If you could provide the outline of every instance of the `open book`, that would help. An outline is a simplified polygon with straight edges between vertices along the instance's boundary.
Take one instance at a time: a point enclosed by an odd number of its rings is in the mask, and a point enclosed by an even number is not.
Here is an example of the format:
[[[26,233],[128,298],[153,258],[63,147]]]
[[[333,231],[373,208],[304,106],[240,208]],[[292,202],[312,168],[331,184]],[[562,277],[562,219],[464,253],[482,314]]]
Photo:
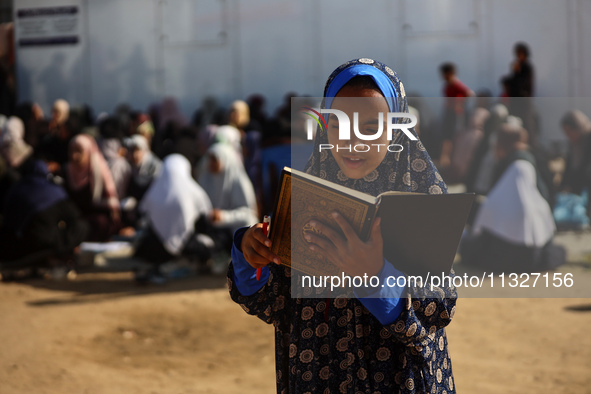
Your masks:
[[[282,263],[307,274],[316,275],[340,275],[340,270],[317,253],[310,250],[308,242],[304,238],[304,231],[311,231],[306,225],[313,218],[323,222],[339,231],[339,227],[332,217],[330,212],[337,211],[347,219],[362,240],[367,240],[375,217],[380,216],[385,258],[399,270],[409,275],[424,275],[428,272],[435,274],[450,271],[461,236],[474,198],[474,194],[441,194],[435,195],[401,192],[385,192],[376,197],[350,189],[299,171],[285,167],[282,172],[280,189],[276,199],[270,234],[272,252],[280,256]]]

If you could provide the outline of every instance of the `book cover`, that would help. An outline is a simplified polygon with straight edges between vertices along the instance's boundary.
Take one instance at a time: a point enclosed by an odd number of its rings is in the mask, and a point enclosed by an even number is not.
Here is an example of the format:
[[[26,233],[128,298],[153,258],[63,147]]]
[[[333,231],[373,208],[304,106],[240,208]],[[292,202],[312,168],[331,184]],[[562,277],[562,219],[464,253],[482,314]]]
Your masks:
[[[450,271],[463,230],[474,198],[474,194],[427,194],[389,191],[374,197],[286,167],[282,173],[281,187],[276,200],[270,237],[273,243],[270,251],[280,256],[282,263],[306,274],[320,276],[341,274],[340,270],[316,252],[310,251],[308,242],[304,238],[305,231],[315,231],[306,224],[312,219],[316,219],[339,231],[339,227],[330,214],[336,210],[347,219],[362,240],[367,240],[371,226],[377,215],[382,218],[381,230],[384,243],[384,258],[399,270],[409,275],[439,274]]]
[[[314,218],[338,230],[338,225],[330,215],[332,211],[337,211],[345,217],[363,240],[367,239],[371,224],[375,216],[377,198],[355,191],[289,168],[283,168],[281,185],[277,198],[271,228],[270,238],[273,242],[271,251],[279,256],[283,264],[291,267],[307,274],[316,275],[336,275],[341,274],[337,267],[309,249],[309,244],[304,238],[304,231],[315,231],[306,224]]]

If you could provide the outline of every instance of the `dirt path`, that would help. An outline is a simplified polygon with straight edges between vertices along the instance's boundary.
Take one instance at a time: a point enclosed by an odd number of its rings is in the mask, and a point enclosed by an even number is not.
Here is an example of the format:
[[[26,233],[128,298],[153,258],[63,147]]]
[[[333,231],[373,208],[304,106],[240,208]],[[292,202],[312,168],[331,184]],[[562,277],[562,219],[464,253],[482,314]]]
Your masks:
[[[274,393],[273,328],[245,313],[229,299],[223,277],[194,278],[159,287],[138,288],[132,285],[129,274],[94,274],[80,275],[75,281],[55,282],[38,280],[26,283],[0,284],[0,336],[2,343],[0,354],[0,393]],[[451,352],[458,393],[591,393],[591,299],[460,299],[454,320],[448,330]]]

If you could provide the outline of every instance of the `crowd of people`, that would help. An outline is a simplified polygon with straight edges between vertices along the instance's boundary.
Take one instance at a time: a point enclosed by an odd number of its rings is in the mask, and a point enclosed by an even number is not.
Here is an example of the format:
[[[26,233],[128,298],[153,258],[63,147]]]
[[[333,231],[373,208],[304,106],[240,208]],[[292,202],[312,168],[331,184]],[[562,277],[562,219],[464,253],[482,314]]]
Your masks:
[[[268,121],[255,110],[263,98],[257,96],[250,98],[250,107],[245,101],[235,101],[227,111],[221,110],[209,99],[196,113],[192,122],[186,121],[173,98],[167,98],[144,113],[133,111],[122,105],[112,114],[100,114],[95,120],[89,107],[72,109],[64,99],[54,102],[50,119],[46,119],[37,104],[21,103],[12,116],[1,116],[0,153],[0,202],[2,209],[0,261],[37,265],[73,264],[74,256],[82,242],[108,242],[115,237],[132,240],[138,257],[150,263],[153,269],[137,274],[137,280],[162,280],[159,266],[180,256],[189,257],[206,271],[212,255],[223,253],[229,256],[233,233],[238,228],[256,223],[259,218],[260,193],[253,185],[259,185],[261,146]],[[289,131],[273,137],[289,139]]]
[[[216,254],[230,253],[234,230],[257,223],[272,208],[273,182],[264,182],[263,156],[266,148],[306,140],[305,136],[291,130],[291,99],[297,93],[289,92],[273,117],[265,112],[265,97],[253,94],[245,101],[236,101],[226,110],[213,98],[206,98],[190,120],[184,116],[174,98],[169,97],[141,112],[120,104],[112,114],[94,116],[89,106],[71,108],[66,100],[56,100],[48,118],[36,103],[20,103],[10,114],[0,115],[0,243],[0,262],[27,260],[29,264],[48,265],[72,264],[81,242],[106,242],[118,236],[133,240],[137,256],[151,263],[153,269],[138,276],[138,280],[161,280],[160,265],[180,256],[189,256],[203,266]],[[551,243],[557,224],[584,228],[589,224],[586,194],[591,180],[591,121],[582,111],[573,110],[565,114],[560,122],[570,146],[561,183],[557,183],[548,169],[548,159],[538,142],[535,109],[526,98],[534,94],[534,72],[527,45],[520,43],[515,46],[516,61],[511,65],[510,74],[502,78],[503,94],[493,101],[489,92],[474,92],[459,80],[457,67],[450,62],[440,66],[445,102],[437,121],[425,125],[418,102],[408,109],[420,119],[416,129],[447,184],[464,183],[468,191],[489,197],[471,217],[471,230],[463,245],[463,261],[482,267],[488,267],[507,254],[517,258],[503,258],[515,270],[550,269],[564,261],[564,253]],[[477,96],[474,108],[465,105],[470,96]]]

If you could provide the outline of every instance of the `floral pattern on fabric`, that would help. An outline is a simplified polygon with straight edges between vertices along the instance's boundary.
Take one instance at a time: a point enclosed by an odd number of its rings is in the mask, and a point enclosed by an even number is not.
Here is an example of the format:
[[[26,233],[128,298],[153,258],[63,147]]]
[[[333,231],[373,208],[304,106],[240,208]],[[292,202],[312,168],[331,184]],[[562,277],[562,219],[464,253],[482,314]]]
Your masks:
[[[275,327],[276,374],[277,393],[456,393],[444,327],[454,318],[457,293],[455,287],[434,288],[432,292],[408,288],[405,294],[403,311],[394,322],[383,326],[362,304],[357,298],[343,298],[325,299],[291,297],[291,270],[283,266],[269,265],[270,275],[266,284],[252,296],[242,296],[233,282],[233,264],[229,265],[228,282],[231,298],[248,313]],[[360,179],[348,179],[340,170],[332,155],[318,149],[319,143],[327,143],[327,133],[317,132],[314,152],[306,167],[306,171],[321,178],[376,196],[389,190],[438,194],[447,192],[446,186],[420,141],[412,141],[400,131],[394,133],[392,143],[403,145],[403,152],[388,154],[375,171]],[[380,62],[364,58],[345,63],[331,74],[326,86],[345,68],[358,64],[370,65],[382,71],[392,82],[398,95],[399,112],[409,112],[403,86],[395,72]]]

